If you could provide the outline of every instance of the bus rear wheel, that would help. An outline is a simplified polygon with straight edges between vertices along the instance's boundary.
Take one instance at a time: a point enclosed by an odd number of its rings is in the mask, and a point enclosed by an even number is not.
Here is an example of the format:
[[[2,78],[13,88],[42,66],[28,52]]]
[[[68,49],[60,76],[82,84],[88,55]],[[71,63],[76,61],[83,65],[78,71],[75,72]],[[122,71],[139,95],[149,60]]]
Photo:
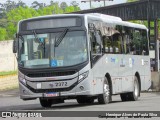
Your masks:
[[[42,107],[51,107],[52,105],[52,100],[50,99],[44,99],[40,98],[39,100]]]
[[[137,76],[135,76],[134,79],[134,91],[130,93],[124,93],[120,94],[120,96],[123,102],[124,101],[137,101],[140,94],[140,86]]]
[[[103,84],[103,94],[100,94],[98,97],[98,103],[101,104],[106,104],[110,102],[111,100],[111,92],[108,80],[106,77]]]
[[[134,79],[134,90],[131,94],[130,96],[131,96],[130,100],[133,101],[137,101],[140,94],[140,86],[137,76],[135,76]]]

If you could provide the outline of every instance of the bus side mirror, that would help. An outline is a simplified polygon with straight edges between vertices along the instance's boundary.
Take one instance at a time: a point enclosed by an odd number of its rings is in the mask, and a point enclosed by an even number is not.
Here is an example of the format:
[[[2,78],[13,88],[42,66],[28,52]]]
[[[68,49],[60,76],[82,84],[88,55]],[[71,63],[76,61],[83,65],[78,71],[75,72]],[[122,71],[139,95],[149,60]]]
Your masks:
[[[13,47],[12,50],[13,48],[13,53],[17,53],[18,45],[18,40],[17,39],[13,41]]]
[[[17,34],[15,34],[14,37],[13,46],[12,51],[13,49],[13,53],[17,53],[18,45]]]

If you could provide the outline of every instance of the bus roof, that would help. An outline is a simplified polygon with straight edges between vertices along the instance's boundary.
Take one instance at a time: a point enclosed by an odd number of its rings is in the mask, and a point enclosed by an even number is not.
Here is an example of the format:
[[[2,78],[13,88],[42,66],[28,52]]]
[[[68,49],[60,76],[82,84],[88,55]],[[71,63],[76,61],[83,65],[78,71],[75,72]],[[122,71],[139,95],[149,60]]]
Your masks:
[[[102,14],[98,13],[91,13],[89,14],[85,14],[88,16],[98,18],[102,20],[102,21],[106,23],[110,23],[115,25],[119,25],[131,27],[136,28],[142,29],[146,29],[147,31],[147,27],[144,25],[130,22],[126,21],[121,21],[123,20],[119,17],[118,17],[107,15]]]
[[[86,17],[85,16],[89,17],[93,17],[94,18],[99,19],[106,23],[110,23],[115,25],[119,25],[131,27],[142,29],[147,29],[147,27],[145,25],[133,23],[125,21],[121,21],[123,20],[119,17],[115,17],[115,16],[108,15],[97,13],[90,13],[86,14],[62,14],[50,15],[35,17],[19,21],[21,22],[27,20],[31,20],[43,18],[57,17],[61,17],[74,16],[82,16]]]
[[[85,14],[51,14],[53,15],[48,15],[42,16],[34,17],[27,19],[21,20],[23,21],[28,20],[32,20],[37,19],[46,18],[57,17],[61,17],[74,16],[85,16]]]

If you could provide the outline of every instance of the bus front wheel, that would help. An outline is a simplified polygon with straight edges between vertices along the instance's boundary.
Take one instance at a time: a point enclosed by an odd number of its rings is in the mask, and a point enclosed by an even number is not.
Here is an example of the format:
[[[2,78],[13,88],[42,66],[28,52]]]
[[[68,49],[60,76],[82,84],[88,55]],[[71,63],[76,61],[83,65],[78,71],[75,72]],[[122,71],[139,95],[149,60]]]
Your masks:
[[[98,97],[98,103],[101,104],[106,104],[110,102],[111,98],[111,94],[108,80],[106,77],[103,84],[103,94],[100,94]]]
[[[39,100],[42,107],[51,107],[52,105],[52,100],[50,99],[44,99],[40,98]]]

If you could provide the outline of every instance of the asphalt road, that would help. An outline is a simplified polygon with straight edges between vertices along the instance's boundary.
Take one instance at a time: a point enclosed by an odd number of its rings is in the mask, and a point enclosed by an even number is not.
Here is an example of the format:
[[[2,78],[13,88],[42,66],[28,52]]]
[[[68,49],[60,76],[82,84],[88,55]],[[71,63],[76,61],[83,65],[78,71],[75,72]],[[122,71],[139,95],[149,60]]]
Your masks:
[[[42,108],[40,104],[39,105],[39,100],[24,101],[19,98],[18,90],[11,90],[13,91],[0,92],[0,111],[19,110],[35,110],[54,111],[160,111],[160,93],[157,92],[153,93],[141,93],[141,96],[138,101],[136,101],[122,102],[119,95],[115,96],[113,96],[113,102],[112,102],[109,104],[103,105],[99,105],[97,101],[95,99],[95,103],[91,105],[80,105],[75,101],[77,100],[65,100],[65,103],[60,104],[56,104],[54,105],[50,108]]]

